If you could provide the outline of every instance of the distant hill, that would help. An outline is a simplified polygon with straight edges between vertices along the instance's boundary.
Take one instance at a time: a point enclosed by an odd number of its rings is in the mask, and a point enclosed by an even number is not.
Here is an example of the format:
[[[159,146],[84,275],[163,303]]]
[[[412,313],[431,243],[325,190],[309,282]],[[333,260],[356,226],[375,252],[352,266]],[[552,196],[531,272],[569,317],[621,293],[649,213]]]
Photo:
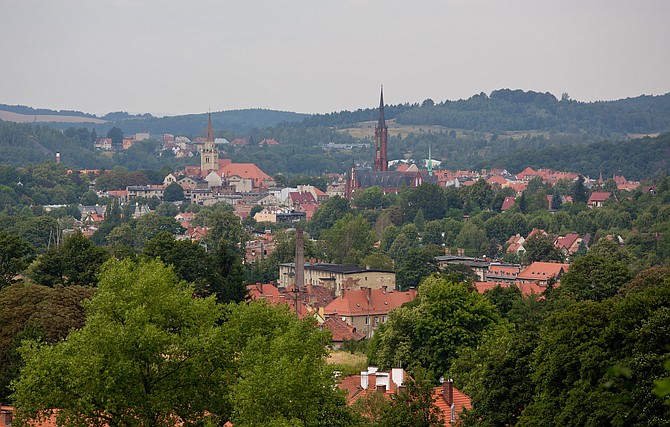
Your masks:
[[[491,132],[547,131],[590,135],[609,138],[633,134],[650,134],[670,131],[670,93],[658,96],[643,95],[638,97],[612,101],[592,102],[583,102],[572,100],[566,95],[559,99],[551,93],[518,90],[500,89],[487,94],[481,93],[464,100],[436,102],[429,99],[420,104],[409,104],[387,105],[385,109],[386,120],[395,119],[397,125],[436,126],[473,131]],[[377,108],[368,108],[313,116],[303,121],[302,126],[314,126],[348,127],[360,122],[377,120]]]
[[[571,171],[580,173],[586,176],[598,177],[601,172],[605,178],[610,177],[614,174],[623,175],[627,178],[637,180],[646,179],[656,176],[660,173],[670,174],[670,132],[656,137],[647,137],[616,142],[601,142],[584,145],[567,145],[530,150],[523,149],[487,162],[483,162],[474,166],[478,169],[483,168],[500,167],[508,169],[511,173],[517,173],[527,167],[538,168],[550,168],[556,170]]]
[[[79,111],[69,110],[59,110],[43,109],[33,108],[28,106],[16,105],[0,104],[0,111],[12,112],[23,115],[35,116],[35,115],[39,116],[43,115],[54,116],[85,117],[92,118],[97,118],[97,116]]]
[[[113,112],[101,117],[78,111],[40,109],[24,106],[0,104],[0,120],[22,123],[47,123],[52,127],[60,129],[66,129],[74,124],[91,129],[95,127],[99,134],[103,134],[113,127],[119,127],[127,134],[142,132],[149,132],[153,134],[171,133],[178,135],[203,135],[206,129],[207,113],[160,117],[155,117],[148,113],[136,115],[132,115],[125,112]],[[285,122],[299,122],[310,115],[307,114],[261,109],[247,109],[216,112],[212,112],[212,120],[215,130],[227,130],[238,133],[247,133],[256,128],[266,128]]]
[[[131,117],[110,122],[105,126],[101,128],[104,132],[113,126],[119,127],[127,134],[139,132],[149,132],[153,134],[171,133],[177,135],[203,136],[206,130],[207,122],[207,113],[156,118],[158,117]],[[211,113],[213,127],[215,131],[226,130],[238,133],[249,133],[252,129],[271,127],[284,122],[299,122],[310,115],[305,114],[261,109],[247,109],[245,110],[234,110]]]
[[[560,100],[550,93],[526,92],[519,90],[501,89],[493,92],[488,96],[484,94],[477,95],[465,100],[451,101],[409,109],[399,114],[395,120],[400,124],[427,125],[439,125],[457,128],[492,132],[501,131],[527,131],[584,132],[606,136],[618,134],[660,133],[670,131],[670,93],[659,96],[642,96],[620,100],[588,103],[571,100],[566,96]]]

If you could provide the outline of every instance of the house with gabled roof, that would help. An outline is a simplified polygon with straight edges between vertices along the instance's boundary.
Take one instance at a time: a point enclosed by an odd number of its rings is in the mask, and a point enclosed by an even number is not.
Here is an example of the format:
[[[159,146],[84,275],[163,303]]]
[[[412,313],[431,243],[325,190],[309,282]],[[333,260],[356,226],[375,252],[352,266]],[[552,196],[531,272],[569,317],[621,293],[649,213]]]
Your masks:
[[[379,289],[362,288],[353,290],[343,289],[339,295],[324,308],[324,317],[338,317],[343,321],[371,337],[380,324],[385,323],[388,319],[388,312],[416,298],[416,290],[411,288],[408,292],[390,291],[385,288]]]
[[[245,180],[250,180],[252,189],[254,190],[271,187],[275,185],[275,180],[264,172],[253,163],[229,163],[219,170],[218,172],[222,178],[222,180],[232,187]]]
[[[355,326],[349,325],[338,317],[329,317],[318,327],[323,330],[327,330],[331,332],[331,347],[335,350],[339,349],[347,342],[359,342],[365,339],[366,335],[358,331]]]
[[[517,279],[519,283],[533,283],[546,286],[549,280],[552,279],[556,281],[556,283],[560,283],[560,279],[563,274],[569,270],[569,264],[536,261],[518,274]]]
[[[607,200],[611,197],[611,192],[593,192],[588,200],[587,205],[592,208],[598,207],[602,207]]]
[[[433,396],[434,404],[439,408],[442,415],[445,426],[453,425],[457,423],[463,410],[472,408],[471,400],[469,397],[453,386],[453,380],[450,379],[442,381],[442,385],[434,388]]]
[[[272,139],[264,139],[257,144],[260,146],[276,146],[280,144],[276,141],[277,140]]]
[[[512,236],[507,240],[506,244],[507,246],[506,253],[510,254],[514,254],[521,255],[527,251],[523,245],[526,239],[518,234]]]
[[[365,370],[360,372],[360,374],[350,375],[339,380],[337,385],[340,389],[345,391],[348,405],[352,404],[357,400],[365,396],[370,393],[378,393],[390,400],[392,395],[399,390],[403,386],[408,375],[402,368],[394,368],[389,371],[381,371],[376,367],[370,366]]]
[[[564,236],[557,236],[555,240],[554,245],[566,255],[566,256],[571,255],[577,252],[583,240],[578,233],[569,233]]]

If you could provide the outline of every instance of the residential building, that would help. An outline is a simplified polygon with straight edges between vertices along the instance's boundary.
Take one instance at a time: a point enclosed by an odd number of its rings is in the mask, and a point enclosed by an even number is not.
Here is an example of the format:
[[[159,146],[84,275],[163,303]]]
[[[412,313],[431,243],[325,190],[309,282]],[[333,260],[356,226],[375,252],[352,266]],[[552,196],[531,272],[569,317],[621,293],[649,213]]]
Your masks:
[[[602,207],[607,200],[611,197],[611,193],[607,192],[593,192],[589,198],[587,204],[590,208]]]
[[[533,283],[545,286],[548,284],[549,279],[553,279],[559,284],[561,276],[569,270],[569,264],[545,262],[538,262],[533,263],[518,274],[517,279],[519,283]]]
[[[319,285],[326,287],[335,295],[341,294],[342,290],[347,289],[352,290],[364,288],[380,289],[384,288],[390,290],[395,289],[395,274],[393,271],[377,269],[369,269],[352,265],[347,265],[320,263],[305,263],[304,270],[304,284]],[[293,277],[295,273],[295,263],[284,263],[280,264],[279,277],[279,286],[286,287],[293,285]]]
[[[467,266],[471,268],[479,280],[480,281],[485,281],[489,268],[490,262],[485,259],[480,259],[471,257],[447,255],[434,257],[438,264],[439,269],[444,269],[449,265],[459,264]]]
[[[457,423],[463,410],[472,408],[471,400],[469,397],[453,386],[453,380],[449,379],[450,380],[443,380],[442,385],[434,389],[433,397],[435,405],[439,408],[442,413],[445,426],[453,425]]]
[[[355,327],[357,331],[364,333],[368,338],[372,336],[379,325],[387,321],[389,312],[414,299],[417,291],[413,288],[406,292],[394,291],[389,291],[385,288],[379,289],[362,288],[351,290],[343,288],[339,295],[324,308],[324,317],[338,317],[347,324]],[[304,275],[307,276],[307,270]]]

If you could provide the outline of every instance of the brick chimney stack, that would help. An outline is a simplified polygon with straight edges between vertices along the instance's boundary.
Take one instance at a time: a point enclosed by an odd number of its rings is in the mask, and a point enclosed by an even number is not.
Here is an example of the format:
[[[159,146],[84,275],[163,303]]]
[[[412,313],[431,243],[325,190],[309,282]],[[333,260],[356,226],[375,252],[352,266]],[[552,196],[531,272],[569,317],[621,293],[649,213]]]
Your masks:
[[[304,286],[304,266],[305,262],[304,257],[304,240],[303,229],[297,226],[296,231],[296,237],[295,260],[295,285],[298,290],[302,290]]]
[[[453,393],[453,381],[452,379],[448,379],[443,382],[443,397],[446,403],[450,406],[452,406],[454,402]]]

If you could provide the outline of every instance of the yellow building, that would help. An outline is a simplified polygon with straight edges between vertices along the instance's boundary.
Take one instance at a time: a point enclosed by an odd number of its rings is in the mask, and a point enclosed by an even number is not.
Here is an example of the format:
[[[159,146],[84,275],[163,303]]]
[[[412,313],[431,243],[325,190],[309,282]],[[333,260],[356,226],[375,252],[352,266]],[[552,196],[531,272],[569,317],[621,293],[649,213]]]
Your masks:
[[[355,290],[363,288],[374,289],[380,289],[385,288],[391,290],[395,289],[395,272],[387,270],[369,269],[352,265],[346,265],[319,263],[305,263],[304,270],[304,285],[324,286],[332,291],[334,295],[341,295],[343,289],[351,290]],[[279,285],[282,287],[288,287],[294,285],[295,263],[285,263],[280,265],[280,271]]]

